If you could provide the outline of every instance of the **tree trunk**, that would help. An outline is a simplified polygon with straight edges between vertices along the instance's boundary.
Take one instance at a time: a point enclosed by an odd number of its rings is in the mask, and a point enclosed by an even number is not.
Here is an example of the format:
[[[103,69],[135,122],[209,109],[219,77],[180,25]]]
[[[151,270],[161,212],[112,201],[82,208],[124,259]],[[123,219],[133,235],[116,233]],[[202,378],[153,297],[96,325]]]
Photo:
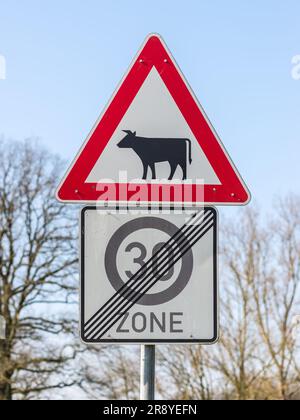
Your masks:
[[[11,365],[7,352],[7,346],[5,341],[0,341],[0,401],[7,400],[12,400],[12,391],[11,380],[13,373],[8,367]]]

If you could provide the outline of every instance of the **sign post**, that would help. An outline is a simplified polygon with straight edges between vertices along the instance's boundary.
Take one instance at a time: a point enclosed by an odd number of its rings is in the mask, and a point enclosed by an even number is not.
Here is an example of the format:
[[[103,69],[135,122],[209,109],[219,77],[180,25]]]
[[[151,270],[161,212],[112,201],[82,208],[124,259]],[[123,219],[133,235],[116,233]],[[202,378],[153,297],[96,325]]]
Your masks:
[[[81,340],[87,344],[141,344],[141,400],[153,400],[155,396],[155,343],[187,343],[212,344],[218,341],[218,214],[213,205],[246,205],[251,199],[249,191],[212,125],[161,37],[156,34],[149,34],[112,98],[99,118],[57,189],[56,196],[60,202],[90,204],[81,210]]]
[[[81,336],[85,343],[141,343],[140,388],[140,400],[155,400],[155,343],[214,343],[218,337],[217,234],[217,211],[211,207],[196,209],[191,208],[184,211],[150,214],[146,208],[135,209],[130,207],[117,209],[97,206],[83,208],[81,216]]]
[[[155,345],[141,345],[141,355],[140,378],[140,400],[155,400]]]

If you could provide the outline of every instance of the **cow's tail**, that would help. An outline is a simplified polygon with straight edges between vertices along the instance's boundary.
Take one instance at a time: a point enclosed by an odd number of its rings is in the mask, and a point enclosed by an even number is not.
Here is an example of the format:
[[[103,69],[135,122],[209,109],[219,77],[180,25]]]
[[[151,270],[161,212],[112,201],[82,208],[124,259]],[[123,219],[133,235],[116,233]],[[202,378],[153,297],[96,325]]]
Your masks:
[[[185,140],[188,142],[189,152],[189,164],[193,163],[192,162],[192,158],[191,145],[191,141],[188,139]]]

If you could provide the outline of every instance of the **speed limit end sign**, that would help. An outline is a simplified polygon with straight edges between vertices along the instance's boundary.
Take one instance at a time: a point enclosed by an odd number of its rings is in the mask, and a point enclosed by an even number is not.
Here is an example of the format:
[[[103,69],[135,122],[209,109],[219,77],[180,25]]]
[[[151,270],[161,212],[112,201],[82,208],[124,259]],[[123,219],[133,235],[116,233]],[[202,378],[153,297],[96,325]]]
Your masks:
[[[217,211],[212,207],[193,209],[162,211],[151,212],[147,209],[113,208],[85,207],[81,213],[81,338],[86,343],[193,343],[211,344],[217,341],[218,333],[217,224]]]

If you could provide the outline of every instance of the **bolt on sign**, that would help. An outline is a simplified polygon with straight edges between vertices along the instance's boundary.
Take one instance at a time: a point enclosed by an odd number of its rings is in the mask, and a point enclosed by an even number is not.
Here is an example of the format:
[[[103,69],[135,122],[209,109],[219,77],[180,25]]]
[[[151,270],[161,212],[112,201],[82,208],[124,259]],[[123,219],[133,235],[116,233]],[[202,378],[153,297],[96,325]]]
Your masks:
[[[113,209],[94,207],[85,207],[81,214],[81,338],[86,343],[200,343],[207,344],[214,343],[218,336],[218,296],[217,273],[217,211],[212,207],[206,207],[199,210],[189,209],[180,213],[175,212],[151,214],[147,211],[130,209]]]
[[[210,204],[224,204],[239,205],[246,204],[250,199],[250,193],[221,142],[217,134],[160,35],[153,35],[148,36],[109,103],[92,130],[57,190],[58,201],[90,203],[100,202],[119,203],[135,203]]]

